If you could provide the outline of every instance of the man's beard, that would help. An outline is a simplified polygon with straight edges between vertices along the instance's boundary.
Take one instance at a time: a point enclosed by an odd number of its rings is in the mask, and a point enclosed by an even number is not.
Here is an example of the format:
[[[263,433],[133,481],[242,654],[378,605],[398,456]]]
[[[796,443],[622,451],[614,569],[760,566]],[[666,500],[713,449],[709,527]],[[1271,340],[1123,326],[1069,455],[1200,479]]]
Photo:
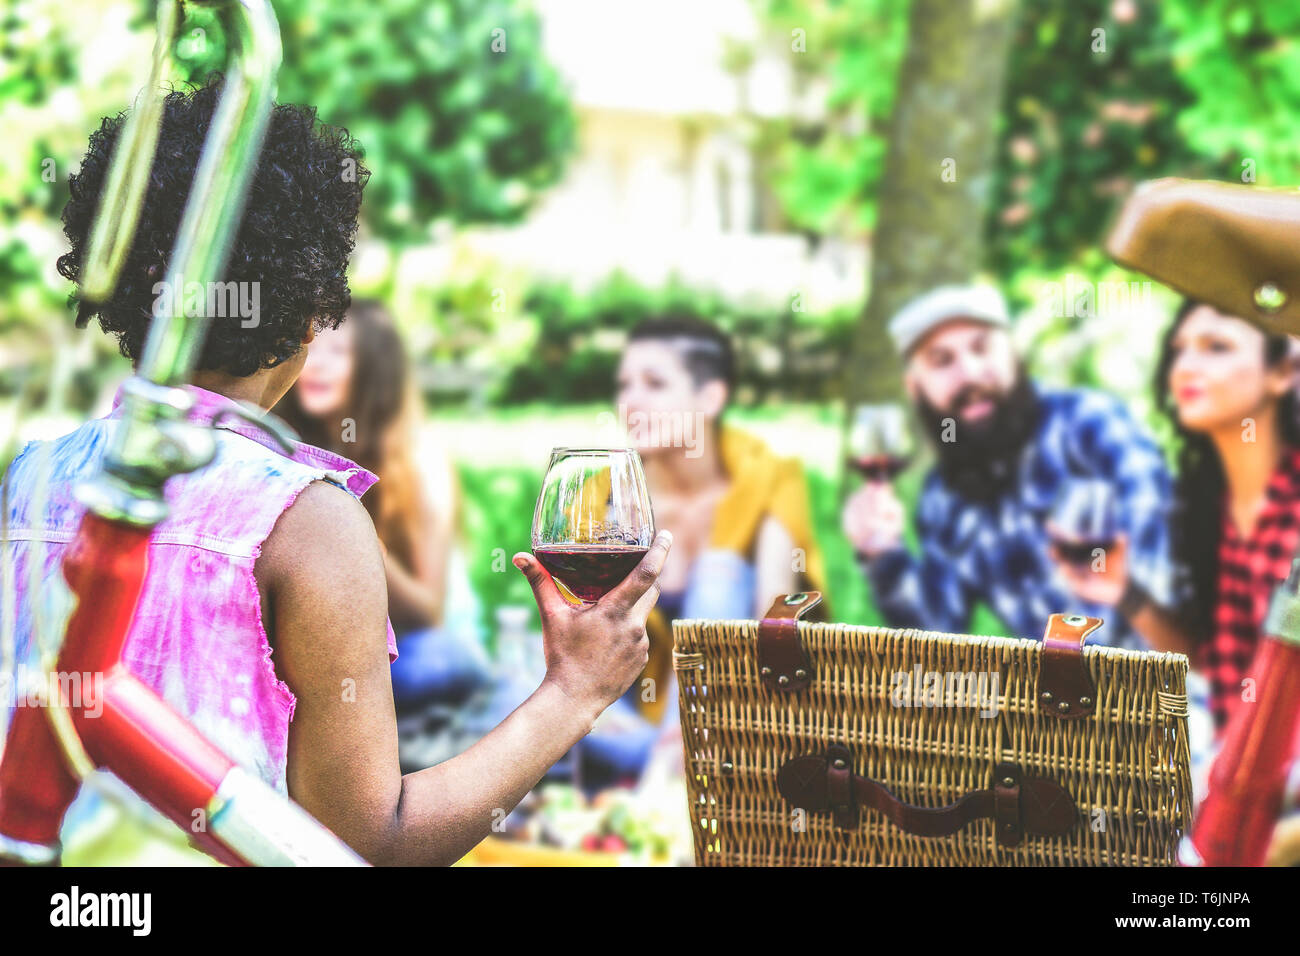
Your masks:
[[[1022,451],[1034,435],[1040,419],[1041,404],[1024,372],[1020,369],[1011,388],[1002,396],[982,386],[968,386],[956,395],[950,412],[941,412],[922,396],[918,396],[918,416],[936,449],[938,470],[943,480],[957,495],[970,500],[988,503],[1007,491],[1013,480]],[[980,421],[966,423],[956,412],[973,400],[988,400],[994,404],[994,410]]]

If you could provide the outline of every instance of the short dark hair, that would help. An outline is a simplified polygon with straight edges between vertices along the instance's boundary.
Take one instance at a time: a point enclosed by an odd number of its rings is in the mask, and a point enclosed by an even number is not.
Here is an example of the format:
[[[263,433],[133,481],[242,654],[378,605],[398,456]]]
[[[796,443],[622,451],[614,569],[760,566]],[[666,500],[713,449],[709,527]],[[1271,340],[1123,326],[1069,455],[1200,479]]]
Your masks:
[[[683,364],[697,387],[709,382],[721,380],[727,385],[729,395],[733,388],[735,375],[735,354],[727,334],[708,322],[691,315],[667,315],[645,320],[636,325],[629,334],[629,342],[642,341],[661,341],[673,347],[679,354]]]
[[[314,106],[276,105],[272,112],[246,208],[223,277],[207,277],[227,282],[258,283],[259,323],[246,329],[239,317],[213,317],[196,367],[243,377],[280,364],[298,352],[310,322],[319,330],[339,327],[352,300],[345,270],[355,242],[362,192],[370,174],[360,161],[355,142],[346,130],[317,123]],[[78,306],[78,326],[97,316],[102,330],[117,336],[122,354],[137,364],[142,355],[153,310],[155,284],[163,282],[187,196],[224,80],[222,73],[212,73],[203,85],[167,93],[157,148],[136,233],[114,292],[106,302],[88,302],[74,292],[70,301]],[[69,179],[71,195],[61,217],[72,250],[58,259],[58,272],[77,283],[81,279],[88,237],[113,152],[127,116],[125,112],[105,119],[91,137],[80,171]]]

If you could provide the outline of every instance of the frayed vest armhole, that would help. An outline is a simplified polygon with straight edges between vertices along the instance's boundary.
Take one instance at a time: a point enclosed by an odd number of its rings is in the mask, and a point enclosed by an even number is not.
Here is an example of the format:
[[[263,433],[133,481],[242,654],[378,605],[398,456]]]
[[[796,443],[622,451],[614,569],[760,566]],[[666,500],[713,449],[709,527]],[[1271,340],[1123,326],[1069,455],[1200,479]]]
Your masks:
[[[296,696],[288,685],[280,678],[275,666],[273,644],[262,614],[261,591],[256,575],[256,565],[264,544],[282,515],[292,506],[303,491],[311,484],[318,480],[334,482],[326,476],[309,473],[298,474],[289,485],[289,492],[282,507],[272,517],[263,530],[259,529],[260,536],[253,547],[252,559],[248,565],[246,582],[251,591],[249,599],[255,609],[256,629],[260,643],[259,655],[269,679],[279,692],[285,715],[286,724],[291,723],[296,709]]]

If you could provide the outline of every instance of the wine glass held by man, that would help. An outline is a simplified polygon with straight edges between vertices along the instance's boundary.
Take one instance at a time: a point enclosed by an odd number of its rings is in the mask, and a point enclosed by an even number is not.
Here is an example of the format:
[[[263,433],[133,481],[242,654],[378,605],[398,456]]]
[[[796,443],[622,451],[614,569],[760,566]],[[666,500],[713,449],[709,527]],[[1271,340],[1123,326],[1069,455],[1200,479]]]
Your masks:
[[[1092,603],[1112,606],[1120,604],[1125,595],[1128,583],[1127,558],[1128,547],[1126,534],[1117,533],[1111,544],[1103,549],[1097,549],[1084,561],[1062,553],[1061,547],[1054,542],[1049,547],[1049,553],[1063,581],[1072,593]],[[1142,633],[1142,622],[1135,616],[1134,625]]]
[[[861,404],[855,411],[848,437],[848,466],[859,473],[867,483],[891,481],[908,466],[913,450],[913,440],[907,427],[905,409],[898,403]]]
[[[1077,479],[1066,483],[1047,520],[1049,552],[1067,586],[1077,595],[1098,604],[1117,605],[1122,602],[1127,582],[1127,537],[1119,531],[1113,491],[1108,482],[1089,479]]]
[[[532,554],[514,555],[540,607],[547,669],[533,694],[475,745],[450,760],[403,775],[389,668],[397,653],[390,625],[385,565],[373,522],[359,499],[376,478],[356,463],[300,442],[290,455],[269,439],[228,424],[214,429],[218,452],[210,466],[169,481],[167,535],[155,535],[149,546],[150,569],[122,655],[138,676],[225,753],[302,806],[372,864],[453,863],[485,837],[630,685],[647,660],[646,623],[672,539],[663,532],[629,577],[592,606],[570,607]],[[293,386],[317,331],[343,323],[351,299],[346,275],[367,171],[358,146],[345,132],[320,124],[312,107],[277,105],[273,110],[246,211],[236,234],[228,279],[261,287],[259,320],[215,317],[193,377],[196,415],[227,416],[244,400],[268,410]],[[96,317],[134,363],[141,361],[165,251],[176,242],[177,197],[188,193],[224,80],[216,74],[202,87],[171,92],[165,100],[157,151],[169,161],[154,164],[127,267],[109,300],[80,303],[83,318]],[[10,466],[10,518],[44,543],[45,563],[28,569],[26,541],[5,542],[17,567],[18,647],[32,647],[31,612],[60,575],[78,483],[97,473],[121,415],[109,415],[53,441],[46,472],[37,476],[39,456],[25,450]],[[87,238],[124,114],[97,124],[62,217],[71,250],[59,260],[60,273],[76,282],[83,269]],[[49,505],[38,513],[31,489],[45,482]],[[346,166],[357,170],[355,178],[337,175]]]

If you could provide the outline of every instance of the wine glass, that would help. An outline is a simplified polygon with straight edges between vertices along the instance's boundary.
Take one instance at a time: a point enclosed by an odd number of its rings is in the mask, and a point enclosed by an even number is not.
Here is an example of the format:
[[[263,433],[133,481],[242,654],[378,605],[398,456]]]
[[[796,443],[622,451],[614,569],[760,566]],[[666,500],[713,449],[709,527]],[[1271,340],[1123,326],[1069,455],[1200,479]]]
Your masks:
[[[656,532],[647,485],[638,453],[633,448],[555,448],[552,452],[534,514],[531,537],[533,554],[550,573],[563,593],[576,603],[593,604],[625,578],[639,564],[651,545]]]
[[[849,466],[859,472],[868,481],[889,482],[906,468],[914,452],[913,438],[907,426],[905,410],[897,403],[862,404],[856,409],[848,437]]]
[[[1066,484],[1049,517],[1047,529],[1049,537],[1064,561],[1072,565],[1087,566],[1096,557],[1099,549],[1104,555],[1116,544],[1118,533],[1114,490],[1109,482],[1093,479],[1074,479]]]

